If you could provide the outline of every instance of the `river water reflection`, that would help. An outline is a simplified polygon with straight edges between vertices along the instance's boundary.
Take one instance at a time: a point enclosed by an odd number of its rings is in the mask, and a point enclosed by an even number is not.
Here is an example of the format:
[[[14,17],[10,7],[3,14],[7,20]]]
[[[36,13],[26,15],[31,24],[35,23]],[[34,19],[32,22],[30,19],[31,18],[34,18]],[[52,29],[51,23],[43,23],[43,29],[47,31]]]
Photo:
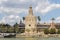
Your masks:
[[[48,38],[44,38],[40,37],[41,38],[0,38],[0,40],[60,40],[60,38],[56,38],[52,37]]]

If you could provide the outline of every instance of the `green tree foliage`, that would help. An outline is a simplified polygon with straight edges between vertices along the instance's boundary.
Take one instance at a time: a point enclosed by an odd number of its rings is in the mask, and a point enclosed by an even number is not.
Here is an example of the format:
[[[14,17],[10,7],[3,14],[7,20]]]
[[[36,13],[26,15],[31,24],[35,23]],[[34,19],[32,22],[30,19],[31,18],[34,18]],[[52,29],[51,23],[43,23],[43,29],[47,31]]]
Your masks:
[[[25,17],[23,17],[23,22],[25,19]]]
[[[49,30],[47,29],[45,29],[44,32],[45,34],[49,34]]]
[[[6,25],[4,24],[2,24],[1,28],[3,29],[1,30],[2,32],[6,32]]]
[[[38,21],[42,20],[41,19],[39,15],[37,18],[38,18]]]
[[[0,24],[0,32],[5,33],[7,33],[18,32],[19,28],[18,30],[18,24],[16,24],[18,23],[14,24],[14,26],[12,26],[8,24]]]
[[[52,29],[48,31],[50,32],[48,33],[52,34],[56,34],[56,30],[54,29]]]
[[[56,19],[54,18],[50,19],[54,21]]]
[[[58,29],[57,34],[60,34],[60,29]]]
[[[18,26],[20,26],[16,23],[15,25],[14,23],[14,32],[16,32],[17,33],[19,29]]]
[[[10,27],[12,27],[8,24],[0,24],[0,32],[4,32],[2,33],[8,32],[9,28]]]
[[[6,32],[8,33],[9,32],[9,28],[12,27],[8,24],[6,24],[7,30]]]

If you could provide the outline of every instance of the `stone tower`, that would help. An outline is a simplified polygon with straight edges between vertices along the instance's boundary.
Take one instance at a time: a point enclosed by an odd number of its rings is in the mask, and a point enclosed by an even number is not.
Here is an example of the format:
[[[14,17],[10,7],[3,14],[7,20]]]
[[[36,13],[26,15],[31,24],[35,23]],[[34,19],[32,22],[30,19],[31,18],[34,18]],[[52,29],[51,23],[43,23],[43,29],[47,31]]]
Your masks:
[[[36,21],[36,16],[33,15],[32,5],[31,7],[30,5],[29,9],[29,13],[25,18],[25,33],[30,33],[30,34],[38,32],[37,31],[36,25],[37,27],[36,23],[37,19]]]
[[[56,29],[55,25],[56,24],[52,21],[50,25],[49,31],[51,29]]]
[[[53,20],[52,21],[50,25],[49,30],[54,29],[56,30],[56,33],[58,31]]]

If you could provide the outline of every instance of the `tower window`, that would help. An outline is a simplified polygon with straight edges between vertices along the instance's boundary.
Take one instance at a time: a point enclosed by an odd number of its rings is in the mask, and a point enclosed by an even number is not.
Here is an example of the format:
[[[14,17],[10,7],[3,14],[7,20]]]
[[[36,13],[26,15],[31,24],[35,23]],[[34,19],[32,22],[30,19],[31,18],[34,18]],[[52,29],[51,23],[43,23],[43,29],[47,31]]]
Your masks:
[[[29,26],[31,26],[30,23]]]

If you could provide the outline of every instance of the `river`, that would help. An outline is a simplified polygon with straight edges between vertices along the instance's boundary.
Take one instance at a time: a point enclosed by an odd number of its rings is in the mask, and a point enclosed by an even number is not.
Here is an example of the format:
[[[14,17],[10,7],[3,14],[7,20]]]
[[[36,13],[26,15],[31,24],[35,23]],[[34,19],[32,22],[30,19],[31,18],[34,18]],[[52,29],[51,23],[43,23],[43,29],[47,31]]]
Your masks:
[[[45,38],[39,37],[41,38],[0,38],[0,40],[60,40],[60,38],[54,37]]]

